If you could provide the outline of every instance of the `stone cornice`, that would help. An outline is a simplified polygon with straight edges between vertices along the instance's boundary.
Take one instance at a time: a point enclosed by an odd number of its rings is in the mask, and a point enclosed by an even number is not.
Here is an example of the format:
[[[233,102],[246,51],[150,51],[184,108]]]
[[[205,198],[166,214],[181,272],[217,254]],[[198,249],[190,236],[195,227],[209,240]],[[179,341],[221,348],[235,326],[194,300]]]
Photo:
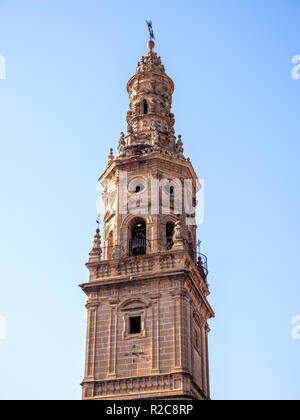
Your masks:
[[[208,288],[186,250],[181,250],[170,253],[170,251],[144,255],[137,257],[131,257],[95,263],[86,263],[91,274],[91,278],[89,283],[79,285],[88,296],[91,292],[96,291],[101,287],[116,285],[127,283],[133,284],[142,280],[148,282],[158,279],[167,278],[182,279],[182,274],[184,280],[180,290],[176,287],[169,287],[176,293],[184,293],[183,285],[186,284],[192,299],[194,299],[204,305],[206,309],[207,318],[213,318],[215,315],[207,300],[207,296],[210,294]],[[102,271],[102,275],[95,274],[100,272],[99,267],[106,267]],[[127,274],[123,273],[127,270]]]
[[[172,95],[174,92],[175,88],[173,80],[166,74],[158,73],[151,71],[152,72],[146,71],[148,72],[143,72],[137,73],[132,76],[127,83],[127,91],[129,94],[132,88],[132,85],[135,81],[140,82],[141,80],[150,79],[156,80],[165,81],[169,84],[170,92]]]
[[[125,395],[127,399],[135,399],[143,396],[143,399],[151,399],[157,396],[163,398],[165,392],[165,396],[170,398],[179,396],[185,398],[204,400],[209,400],[208,396],[203,391],[196,383],[190,373],[186,372],[173,372],[166,374],[150,374],[146,376],[128,377],[111,379],[91,380],[84,380],[81,384],[83,387],[88,386],[93,388],[93,395],[85,399],[95,400],[100,399],[122,399]],[[173,384],[172,391],[170,389],[166,391],[165,386],[171,387],[169,385]],[[123,389],[124,394],[120,393],[120,389]],[[189,382],[190,386],[186,386]]]
[[[135,257],[124,257],[111,260],[103,260],[96,262],[88,262],[86,265],[90,273],[90,283],[93,283],[101,281],[107,283],[109,279],[114,281],[118,279],[132,279],[141,276],[147,276],[148,279],[152,274],[156,277],[158,275],[167,274],[171,275],[175,272],[191,272],[194,278],[198,280],[203,294],[208,297],[209,293],[209,290],[204,280],[200,274],[186,249],[179,249],[181,250],[163,251],[142,255]]]
[[[197,182],[198,178],[196,173],[191,162],[176,158],[178,157],[166,155],[168,154],[154,152],[149,155],[145,156],[139,156],[135,157],[135,162],[144,162],[148,161],[155,160],[166,162],[166,161],[172,163],[172,165],[177,165],[180,167],[184,167],[189,170],[192,179]],[[97,181],[101,182],[108,177],[117,170],[122,169],[123,166],[128,165],[132,165],[132,158],[125,158],[121,159],[116,159],[102,174]]]

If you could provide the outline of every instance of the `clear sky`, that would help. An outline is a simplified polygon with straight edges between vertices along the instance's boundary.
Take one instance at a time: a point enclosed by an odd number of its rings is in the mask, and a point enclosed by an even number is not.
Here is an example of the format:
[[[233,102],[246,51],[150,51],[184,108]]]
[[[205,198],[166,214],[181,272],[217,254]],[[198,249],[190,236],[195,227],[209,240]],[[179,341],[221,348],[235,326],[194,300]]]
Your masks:
[[[190,156],[199,177],[205,179],[205,219],[198,231],[209,264],[210,302],[217,315],[210,323],[211,390],[213,399],[300,399],[300,341],[291,339],[292,318],[300,313],[299,256],[299,115],[300,81],[291,78],[292,57],[300,54],[299,30],[300,0],[162,0],[142,1],[60,0],[1,0],[0,5],[0,55],[6,58],[6,80],[0,80],[0,136],[1,216],[0,315],[7,323],[6,340],[0,340],[0,398],[80,399],[83,374],[86,320],[85,297],[77,285],[89,280],[85,265],[95,229],[96,180],[106,165],[110,146],[116,147],[120,131],[126,131],[126,113],[128,109],[126,82],[134,74],[137,63],[146,52],[147,32],[145,20],[152,19],[157,40],[156,49],[175,84],[173,103],[177,133],[182,134],[186,155]]]

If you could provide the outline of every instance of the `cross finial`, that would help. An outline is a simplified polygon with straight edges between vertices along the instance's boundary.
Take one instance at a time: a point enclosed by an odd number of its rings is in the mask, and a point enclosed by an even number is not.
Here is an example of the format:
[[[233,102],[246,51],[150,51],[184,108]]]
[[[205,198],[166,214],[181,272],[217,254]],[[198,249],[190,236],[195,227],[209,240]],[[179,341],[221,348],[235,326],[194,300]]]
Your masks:
[[[97,233],[101,232],[100,231],[100,213],[99,213],[96,220],[97,228]]]

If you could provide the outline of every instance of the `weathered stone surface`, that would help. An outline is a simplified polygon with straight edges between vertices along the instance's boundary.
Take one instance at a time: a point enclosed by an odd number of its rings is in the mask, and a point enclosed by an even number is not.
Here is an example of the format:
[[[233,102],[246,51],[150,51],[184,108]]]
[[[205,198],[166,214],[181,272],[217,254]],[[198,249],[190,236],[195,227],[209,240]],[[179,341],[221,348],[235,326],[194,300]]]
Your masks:
[[[195,399],[204,400],[210,398],[209,384],[207,336],[209,331],[207,320],[215,315],[207,300],[209,292],[206,280],[207,273],[201,261],[196,259],[196,227],[186,222],[188,216],[184,211],[179,221],[172,201],[169,214],[165,212],[164,204],[159,200],[159,211],[154,213],[148,208],[144,208],[137,214],[123,214],[118,206],[111,208],[112,198],[120,202],[120,177],[122,172],[126,172],[129,183],[138,178],[145,180],[145,187],[143,192],[126,191],[122,198],[127,206],[131,200],[140,200],[143,193],[150,200],[153,180],[177,180],[182,186],[186,179],[192,180],[192,197],[194,201],[199,184],[191,163],[184,157],[181,136],[176,140],[174,133],[174,116],[171,112],[172,95],[175,85],[167,75],[159,57],[151,49],[138,65],[136,73],[128,82],[127,89],[129,94],[130,110],[127,115],[127,135],[121,133],[118,146],[119,155],[115,158],[111,149],[108,166],[99,181],[111,181],[105,189],[105,211],[103,224],[102,249],[100,234],[96,233],[87,266],[90,275],[89,282],[80,286],[88,297],[87,308],[88,314],[85,374],[83,382],[83,399]],[[134,228],[144,225],[145,251],[134,254],[130,245]],[[133,319],[139,320],[136,331],[132,331],[131,323]],[[168,224],[174,227],[171,237],[166,236]]]

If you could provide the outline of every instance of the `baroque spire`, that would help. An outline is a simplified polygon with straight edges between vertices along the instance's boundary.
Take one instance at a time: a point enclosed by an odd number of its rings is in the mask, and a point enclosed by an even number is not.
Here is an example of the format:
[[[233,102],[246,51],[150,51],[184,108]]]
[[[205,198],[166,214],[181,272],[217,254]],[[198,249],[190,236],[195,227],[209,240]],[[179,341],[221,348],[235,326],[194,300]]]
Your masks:
[[[171,111],[172,101],[172,95],[174,91],[174,83],[167,74],[160,58],[154,51],[154,35],[151,21],[147,23],[149,31],[150,39],[147,44],[148,48],[146,55],[141,58],[137,65],[135,74],[130,79],[127,84],[127,89],[129,97],[129,110],[127,113],[127,135],[121,134],[118,146],[118,160],[129,157],[154,153],[163,153],[172,157],[184,160],[182,143],[181,139],[177,142],[174,128],[175,120],[174,115]],[[112,163],[112,159],[113,155],[110,155],[109,164]]]
[[[149,146],[162,149],[171,153],[175,153],[174,116],[171,112],[172,96],[174,89],[173,81],[168,77],[162,64],[161,59],[153,50],[155,44],[151,39],[148,43],[148,51],[146,55],[142,57],[137,66],[135,75],[129,81],[127,85],[127,89],[129,96],[129,101],[130,109],[127,115],[128,146],[135,145],[145,145],[144,149],[149,149]]]

